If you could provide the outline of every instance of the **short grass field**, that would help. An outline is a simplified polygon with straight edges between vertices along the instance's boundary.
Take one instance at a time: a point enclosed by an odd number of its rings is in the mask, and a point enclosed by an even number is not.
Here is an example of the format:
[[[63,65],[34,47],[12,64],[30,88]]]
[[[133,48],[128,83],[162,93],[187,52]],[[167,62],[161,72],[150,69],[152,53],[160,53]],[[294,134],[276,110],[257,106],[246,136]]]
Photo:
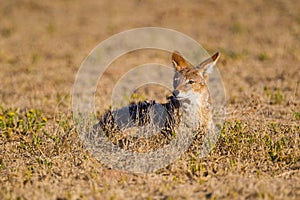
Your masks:
[[[56,0],[50,1],[28,0],[0,0],[0,7],[0,199],[54,199],[58,200],[71,199],[300,199],[300,2],[296,0],[281,0],[201,1],[145,1],[141,0],[119,1],[80,1]],[[221,56],[217,67],[221,74],[226,93],[226,116],[220,136],[214,148],[207,157],[197,159],[191,151],[186,152],[181,158],[168,166],[153,173],[130,173],[108,168],[96,159],[83,145],[78,135],[72,115],[72,92],[77,72],[82,62],[94,47],[104,40],[117,33],[134,28],[151,26],[173,29],[191,37],[201,44],[210,54],[219,51]],[[163,52],[158,54],[153,50],[143,50],[123,56],[114,62],[96,91],[95,99],[97,112],[101,113],[110,106],[109,96],[114,84],[126,70],[126,68],[147,62],[162,62],[171,66],[170,54]],[[144,87],[145,97],[159,101],[166,99],[167,91],[160,92],[161,87],[148,89]]]

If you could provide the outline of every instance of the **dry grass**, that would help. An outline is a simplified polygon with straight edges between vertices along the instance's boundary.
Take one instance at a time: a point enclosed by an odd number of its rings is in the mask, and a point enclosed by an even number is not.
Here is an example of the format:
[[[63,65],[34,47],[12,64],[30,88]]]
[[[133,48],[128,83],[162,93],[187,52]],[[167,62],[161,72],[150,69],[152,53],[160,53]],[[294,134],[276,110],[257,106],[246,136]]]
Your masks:
[[[299,2],[291,0],[285,1],[166,1],[153,3],[140,1],[32,1],[1,1],[0,8],[1,23],[0,28],[0,145],[0,199],[150,199],[204,199],[209,198],[246,199],[300,199],[300,194],[300,81],[300,50],[299,41],[300,33]],[[76,73],[83,59],[97,44],[113,34],[133,27],[154,26],[171,28],[183,32],[198,41],[211,53],[217,50],[221,51],[221,59],[218,67],[221,72],[227,95],[227,110],[226,121],[220,138],[209,156],[198,161],[192,153],[187,153],[179,160],[167,167],[153,174],[131,174],[107,168],[101,164],[83,148],[74,127],[71,106],[71,95]],[[112,67],[103,83],[97,89],[98,112],[110,104],[107,100],[111,86],[120,76],[122,72]],[[156,58],[154,52],[142,52],[143,55],[132,54],[115,64],[124,63],[128,66],[143,63],[144,60],[168,63],[168,55]],[[154,96],[162,92],[145,91],[146,95]],[[166,92],[158,97],[163,99]]]

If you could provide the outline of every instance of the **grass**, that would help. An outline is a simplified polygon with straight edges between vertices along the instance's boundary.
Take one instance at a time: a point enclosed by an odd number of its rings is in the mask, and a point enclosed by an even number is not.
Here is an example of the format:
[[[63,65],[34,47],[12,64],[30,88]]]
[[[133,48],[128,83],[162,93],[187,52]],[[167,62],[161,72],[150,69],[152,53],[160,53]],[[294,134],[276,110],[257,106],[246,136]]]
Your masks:
[[[237,51],[229,50],[222,49],[220,50],[222,54],[223,55],[231,59],[236,60],[245,59],[249,54],[249,50],[245,49]]]
[[[14,28],[3,28],[0,30],[0,34],[4,37],[7,38],[11,36],[12,36],[15,31]]]
[[[49,23],[46,28],[47,32],[50,34],[51,34],[55,33],[56,29],[56,28],[55,24],[51,23]]]
[[[42,116],[41,112],[33,109],[21,111],[17,108],[11,108],[5,109],[1,106],[0,117],[0,125],[2,136],[3,137],[10,138],[11,134],[14,133],[20,134],[24,135],[31,134],[35,136],[46,124],[47,120],[47,118]]]
[[[264,1],[212,2],[180,2],[162,1],[158,6],[149,1],[114,2],[106,1],[90,1],[86,2],[76,1],[34,1],[3,1],[0,6],[1,27],[0,32],[0,177],[0,199],[174,199],[299,199],[300,165],[300,136],[299,57],[300,53],[298,37],[300,33],[299,18],[300,3],[293,1],[272,2]],[[146,26],[155,26],[171,28],[186,34],[209,49],[209,53],[220,51],[221,55],[218,67],[225,86],[227,99],[226,117],[219,139],[208,156],[198,159],[197,146],[193,147],[172,164],[151,174],[135,174],[111,169],[95,159],[83,145],[75,128],[72,116],[72,90],[77,71],[85,56],[97,45],[112,35],[125,30]],[[166,52],[155,53],[146,50],[125,55],[114,62],[97,88],[95,101],[98,114],[109,108],[112,87],[117,80],[134,66],[150,62],[163,63],[171,67],[170,55]],[[154,87],[150,89],[142,88],[130,98],[134,100],[146,99],[150,96],[157,101],[164,100],[168,92]],[[119,15],[110,16],[116,9]],[[202,16],[194,16],[200,10]]]
[[[266,124],[254,125],[255,122],[244,121],[235,119],[225,121],[220,137],[215,147],[208,158],[197,159],[197,152],[189,151],[179,160],[165,169],[158,171],[156,175],[167,174],[173,180],[167,181],[168,184],[163,186],[162,193],[169,193],[174,184],[183,184],[189,179],[205,187],[210,184],[211,177],[221,177],[227,174],[243,174],[247,176],[252,174],[259,179],[262,177],[276,177],[287,172],[286,170],[291,166],[296,165],[300,160],[299,144],[300,138],[297,134],[300,130],[299,125],[288,125],[272,122]],[[70,146],[75,134],[72,124],[72,118],[61,113],[58,114],[55,119],[46,119],[41,111],[32,109],[26,110],[22,110],[18,108],[10,108],[6,109],[2,107],[0,116],[1,138],[1,143],[10,144],[18,143],[17,148],[22,155],[30,154],[30,158],[26,158],[27,162],[24,169],[15,168],[15,173],[10,166],[14,165],[10,159],[5,156],[0,159],[0,171],[5,172],[10,171],[18,176],[23,177],[23,184],[29,184],[35,181],[37,176],[42,179],[44,172],[50,172],[51,176],[46,175],[47,179],[56,180],[50,177],[56,174],[58,163],[56,157],[63,159],[66,154],[64,153],[74,150],[78,152],[75,155],[71,156],[74,160],[70,163],[76,170],[82,168],[82,172],[71,175],[77,179],[81,179],[81,173],[88,175],[84,179],[94,182],[100,177],[93,169],[88,167],[91,163],[92,155],[85,153],[81,146],[74,147]],[[116,180],[119,180],[119,186],[126,185],[137,178],[142,182],[144,176],[127,175],[125,173]],[[242,194],[239,191],[231,190],[226,194],[229,197],[236,197]],[[274,195],[263,190],[256,194],[261,197]],[[107,191],[107,189],[95,190],[95,194],[101,195]],[[63,192],[67,199],[72,198],[75,196]],[[214,193],[207,193],[207,196],[216,197]],[[118,197],[117,193],[109,197]],[[94,164],[94,168],[98,165],[101,168],[99,164]],[[50,131],[55,127],[56,131]],[[73,137],[69,135],[72,132]],[[86,195],[83,192],[82,197]]]
[[[242,34],[245,30],[243,26],[240,22],[236,22],[232,24],[230,28],[231,32],[235,34]]]
[[[269,103],[272,104],[281,104],[285,99],[285,97],[280,88],[277,88],[273,90],[272,91],[269,87],[265,86],[264,89],[265,93],[269,100]]]
[[[258,54],[258,57],[259,61],[263,62],[269,60],[270,58],[270,56],[266,53],[268,52],[262,52]]]
[[[294,116],[296,120],[300,120],[300,112],[295,111],[294,114]]]

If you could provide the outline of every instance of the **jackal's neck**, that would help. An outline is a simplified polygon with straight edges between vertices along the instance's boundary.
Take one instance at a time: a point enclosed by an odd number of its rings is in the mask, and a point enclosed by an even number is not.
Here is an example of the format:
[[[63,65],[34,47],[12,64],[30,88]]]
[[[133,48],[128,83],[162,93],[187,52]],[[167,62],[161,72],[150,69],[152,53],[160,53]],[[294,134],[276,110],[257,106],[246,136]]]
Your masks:
[[[196,126],[202,125],[206,126],[206,125],[211,119],[211,107],[209,93],[199,93],[195,92],[197,93],[191,93],[188,98],[181,101],[181,109],[182,115],[185,119],[191,121],[189,122],[197,124]]]
[[[199,94],[192,94],[188,97],[190,98],[183,99],[181,102],[181,108],[182,112],[191,118],[197,119],[199,117],[198,114],[198,108],[200,107],[200,103],[201,95]]]

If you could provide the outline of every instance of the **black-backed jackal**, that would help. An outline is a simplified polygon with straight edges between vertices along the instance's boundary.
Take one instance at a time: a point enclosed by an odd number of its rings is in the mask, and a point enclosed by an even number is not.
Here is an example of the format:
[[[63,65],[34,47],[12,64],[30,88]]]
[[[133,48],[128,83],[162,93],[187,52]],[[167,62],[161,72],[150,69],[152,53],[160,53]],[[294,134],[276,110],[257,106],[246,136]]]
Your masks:
[[[163,125],[160,125],[160,131],[166,136],[171,135],[180,119],[180,116],[184,115],[188,117],[191,122],[195,123],[194,127],[210,128],[212,121],[212,108],[210,96],[207,84],[209,74],[219,58],[219,52],[216,53],[196,66],[193,66],[189,63],[176,51],[172,55],[172,60],[175,71],[173,82],[174,89],[173,94],[165,104],[161,104],[154,101],[145,101],[137,103],[133,103],[126,107],[116,110],[107,112],[102,116],[98,125],[104,132],[106,136],[116,136],[116,132],[121,135],[129,128],[136,127],[141,127],[151,123],[158,123],[163,121]],[[160,122],[153,120],[158,115],[159,115]],[[118,138],[122,139],[124,136]]]

